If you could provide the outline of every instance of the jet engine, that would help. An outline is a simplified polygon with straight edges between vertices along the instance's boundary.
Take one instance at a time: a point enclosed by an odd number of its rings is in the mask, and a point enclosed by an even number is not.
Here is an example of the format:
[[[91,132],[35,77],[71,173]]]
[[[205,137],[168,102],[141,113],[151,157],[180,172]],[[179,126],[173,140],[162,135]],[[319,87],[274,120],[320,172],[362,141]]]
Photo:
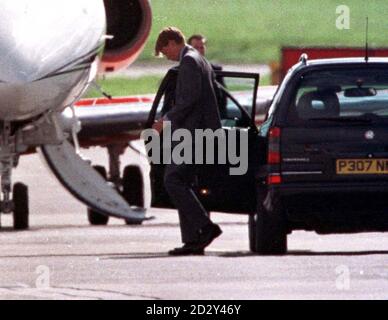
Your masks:
[[[102,73],[112,72],[126,67],[135,61],[144,47],[151,29],[152,17],[151,7],[148,0],[104,0],[107,22],[107,33],[108,37],[99,70]]]

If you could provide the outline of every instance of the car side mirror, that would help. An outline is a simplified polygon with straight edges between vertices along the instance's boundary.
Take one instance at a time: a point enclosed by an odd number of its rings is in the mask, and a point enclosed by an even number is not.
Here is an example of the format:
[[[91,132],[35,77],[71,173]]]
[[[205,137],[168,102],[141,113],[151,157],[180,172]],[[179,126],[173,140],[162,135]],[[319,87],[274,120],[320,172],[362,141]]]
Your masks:
[[[235,127],[246,128],[250,126],[250,119],[248,119],[244,117],[243,118],[235,119]]]

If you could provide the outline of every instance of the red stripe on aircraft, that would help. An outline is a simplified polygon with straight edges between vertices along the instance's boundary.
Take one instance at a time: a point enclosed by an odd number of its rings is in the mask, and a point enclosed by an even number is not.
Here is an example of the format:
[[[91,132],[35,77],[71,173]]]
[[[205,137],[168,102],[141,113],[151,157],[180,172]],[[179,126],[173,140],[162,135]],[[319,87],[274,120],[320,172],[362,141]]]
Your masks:
[[[85,106],[106,105],[114,104],[135,103],[152,103],[152,99],[148,97],[124,97],[122,98],[115,98],[111,99],[105,98],[92,99],[94,98],[88,99],[83,99],[77,102],[75,106]]]

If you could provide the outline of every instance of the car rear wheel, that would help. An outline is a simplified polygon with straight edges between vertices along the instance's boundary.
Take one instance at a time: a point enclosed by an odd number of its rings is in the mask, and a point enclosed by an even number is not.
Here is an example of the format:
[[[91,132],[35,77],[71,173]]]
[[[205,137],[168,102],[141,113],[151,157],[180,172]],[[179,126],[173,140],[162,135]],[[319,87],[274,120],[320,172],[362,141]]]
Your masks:
[[[258,208],[256,214],[250,218],[249,222],[250,236],[250,249],[254,252],[263,255],[281,255],[287,253],[287,225],[283,207],[279,200],[274,200],[269,207],[263,205],[263,201],[258,201]]]
[[[102,214],[89,208],[87,210],[88,220],[91,225],[99,226],[103,225],[107,225],[109,220],[109,217]],[[107,177],[107,173],[105,167],[101,166],[93,166],[93,167],[106,181]]]
[[[256,249],[256,214],[250,214],[248,220],[248,225],[249,243],[250,251],[255,253]]]

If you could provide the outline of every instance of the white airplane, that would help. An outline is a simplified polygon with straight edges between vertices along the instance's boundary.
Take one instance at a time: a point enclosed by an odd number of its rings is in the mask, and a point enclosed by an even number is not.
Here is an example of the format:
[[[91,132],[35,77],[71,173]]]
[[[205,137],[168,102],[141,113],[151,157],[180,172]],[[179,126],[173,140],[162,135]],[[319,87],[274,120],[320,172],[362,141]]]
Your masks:
[[[74,112],[69,116],[64,116],[63,112],[67,107],[74,111],[74,106],[88,87],[98,72],[110,72],[126,67],[134,61],[143,49],[151,27],[151,9],[148,0],[71,0],[63,1],[41,0],[0,0],[0,160],[1,190],[0,213],[13,213],[15,230],[28,229],[28,187],[22,183],[12,183],[12,169],[16,167],[20,156],[36,149],[41,150],[50,167],[62,184],[75,196],[89,207],[92,213],[123,218],[128,222],[139,223],[146,219],[144,211],[130,206],[126,200],[113,188],[78,153],[79,120]]]

